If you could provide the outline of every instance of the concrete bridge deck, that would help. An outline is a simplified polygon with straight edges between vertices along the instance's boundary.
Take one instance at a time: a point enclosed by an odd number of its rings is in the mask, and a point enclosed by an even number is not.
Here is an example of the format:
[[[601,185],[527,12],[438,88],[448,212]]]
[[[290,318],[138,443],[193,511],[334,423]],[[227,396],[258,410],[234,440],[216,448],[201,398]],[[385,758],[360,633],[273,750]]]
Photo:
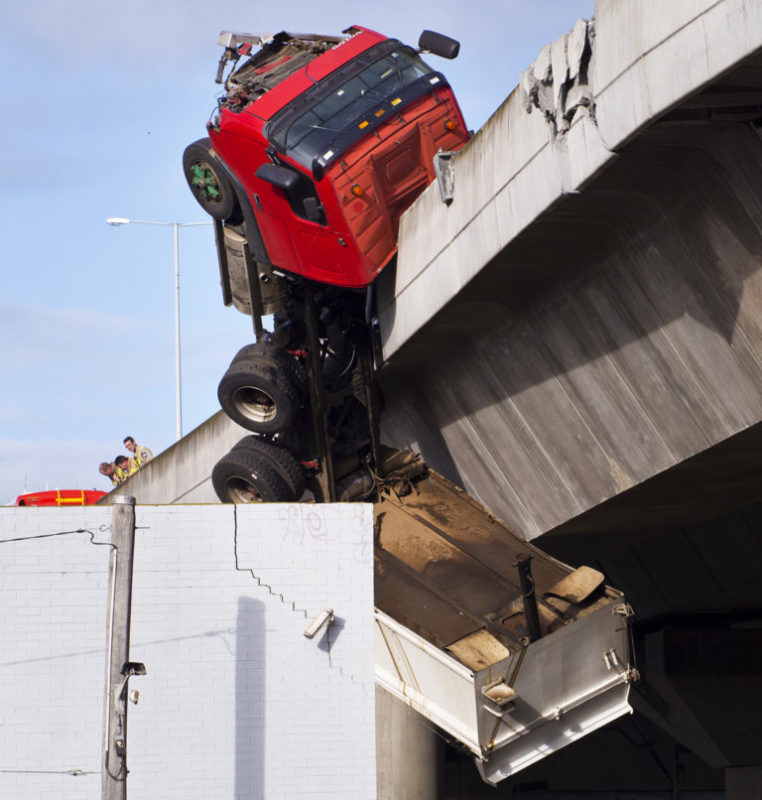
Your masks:
[[[435,185],[403,216],[398,265],[379,292],[386,367],[381,377],[388,402],[382,426],[388,443],[420,450],[431,465],[462,486],[529,539],[551,531],[679,523],[735,508],[760,497],[756,466],[762,413],[762,141],[762,3],[737,0],[668,3],[600,0],[593,25],[581,23],[568,35],[544,50],[518,88],[453,162],[454,200],[445,206]]]

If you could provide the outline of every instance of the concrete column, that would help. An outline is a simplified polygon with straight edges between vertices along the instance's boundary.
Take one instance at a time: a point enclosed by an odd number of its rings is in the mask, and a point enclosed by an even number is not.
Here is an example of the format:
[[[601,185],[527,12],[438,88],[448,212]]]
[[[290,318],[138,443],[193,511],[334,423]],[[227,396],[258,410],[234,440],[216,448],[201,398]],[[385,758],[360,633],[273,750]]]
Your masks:
[[[762,798],[762,766],[730,767],[725,769],[725,800],[751,800],[751,798]]]
[[[383,689],[376,687],[376,739],[378,800],[439,800],[442,795],[444,759],[444,742],[433,730],[420,715]]]

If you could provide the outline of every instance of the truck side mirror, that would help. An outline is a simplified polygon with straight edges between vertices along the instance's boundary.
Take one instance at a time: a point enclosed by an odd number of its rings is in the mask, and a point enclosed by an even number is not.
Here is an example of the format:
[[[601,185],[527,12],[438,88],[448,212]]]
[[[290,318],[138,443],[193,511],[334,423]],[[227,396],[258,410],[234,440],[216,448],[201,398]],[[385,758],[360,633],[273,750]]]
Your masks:
[[[290,169],[280,166],[268,163],[260,166],[256,171],[255,175],[259,178],[266,181],[279,188],[287,192],[295,187],[299,181],[300,177],[298,173]]]
[[[459,52],[460,44],[457,40],[436,32],[428,30],[424,30],[420,36],[418,46],[421,51],[430,52],[443,58],[452,59],[456,58]]]

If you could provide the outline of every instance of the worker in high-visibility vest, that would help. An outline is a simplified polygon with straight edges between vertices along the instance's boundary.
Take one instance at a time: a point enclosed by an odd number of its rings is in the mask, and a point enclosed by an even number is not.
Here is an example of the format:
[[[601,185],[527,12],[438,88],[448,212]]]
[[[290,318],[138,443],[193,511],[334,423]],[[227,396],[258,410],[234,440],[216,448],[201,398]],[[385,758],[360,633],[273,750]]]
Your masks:
[[[114,462],[102,462],[99,466],[99,472],[112,481],[113,486],[119,485],[120,481],[116,472],[116,467]]]
[[[138,468],[134,459],[126,457],[122,455],[118,455],[115,459],[115,472],[119,482],[120,483],[124,482],[129,476],[137,472]]]
[[[138,469],[144,466],[153,456],[152,452],[149,448],[137,444],[132,436],[126,436],[123,441],[127,450],[131,452]]]

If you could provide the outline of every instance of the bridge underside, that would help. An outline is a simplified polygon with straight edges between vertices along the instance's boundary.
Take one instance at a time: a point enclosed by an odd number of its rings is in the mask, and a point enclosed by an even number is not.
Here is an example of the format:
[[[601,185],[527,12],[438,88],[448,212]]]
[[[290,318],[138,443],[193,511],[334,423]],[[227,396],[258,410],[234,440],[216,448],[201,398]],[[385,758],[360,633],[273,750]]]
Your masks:
[[[762,499],[758,462],[762,396],[762,197],[762,141],[748,111],[736,120],[709,117],[697,96],[691,109],[680,108],[639,136],[581,193],[564,197],[493,259],[466,287],[395,354],[381,376],[388,404],[383,416],[383,435],[390,444],[421,450],[428,463],[459,484],[528,539],[552,531],[635,529],[693,521]],[[759,60],[742,68],[759,78]],[[741,78],[733,74],[724,80],[729,87]]]

